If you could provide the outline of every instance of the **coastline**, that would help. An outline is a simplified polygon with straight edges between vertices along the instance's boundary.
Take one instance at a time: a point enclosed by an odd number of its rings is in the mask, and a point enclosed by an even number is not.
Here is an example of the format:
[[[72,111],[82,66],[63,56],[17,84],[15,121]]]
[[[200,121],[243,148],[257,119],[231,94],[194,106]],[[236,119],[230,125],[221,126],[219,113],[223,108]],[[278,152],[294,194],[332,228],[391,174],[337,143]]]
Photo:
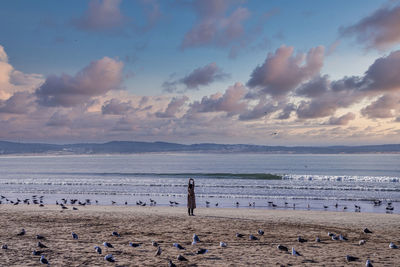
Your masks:
[[[292,266],[352,266],[363,264],[369,258],[375,266],[393,266],[400,261],[400,250],[391,250],[388,246],[391,241],[400,246],[400,214],[353,213],[289,210],[269,210],[222,208],[196,208],[194,217],[187,216],[187,210],[183,207],[98,206],[94,205],[72,209],[63,210],[57,205],[47,205],[41,208],[33,205],[27,206],[0,205],[0,244],[8,244],[8,249],[0,251],[1,257],[6,266],[37,266],[40,258],[32,255],[32,250],[37,249],[35,235],[40,233],[47,238],[42,242],[49,247],[44,253],[52,266],[83,266],[167,266],[169,258],[178,266],[273,266],[277,265]],[[298,250],[302,255],[297,257],[276,249],[277,243]],[[346,236],[349,241],[332,241],[327,232],[332,232]],[[157,241],[164,252],[159,256],[154,256],[156,248],[151,245],[151,241]],[[116,260],[115,264],[108,263],[102,258],[109,253],[113,254]],[[191,238],[195,232],[202,241],[195,246],[191,245]],[[359,260],[350,264],[346,262],[345,255],[357,256]],[[194,254],[200,248],[206,248],[210,251],[202,256]],[[175,259],[179,253],[187,258],[189,262],[179,262]],[[105,241],[115,244],[113,249],[107,249],[101,245]],[[171,245],[177,242],[187,249],[179,251]],[[135,248],[128,246],[129,242],[143,243],[141,247]],[[96,245],[103,249],[103,254],[99,255],[92,249]],[[71,231],[79,234],[79,240],[72,240]],[[361,231],[366,227],[372,230],[373,234],[365,234]],[[16,235],[23,227],[27,234],[21,237]],[[304,243],[297,242],[298,235],[309,240]],[[259,240],[249,241],[249,233],[257,236]],[[117,231],[121,234],[120,238],[111,236],[112,231]],[[218,247],[220,240],[227,243],[227,248]],[[257,229],[263,229],[266,233],[261,237],[257,233]],[[244,234],[244,238],[236,238],[236,231]],[[362,239],[368,241],[362,247],[357,244]],[[321,238],[321,243],[314,242],[317,235]]]

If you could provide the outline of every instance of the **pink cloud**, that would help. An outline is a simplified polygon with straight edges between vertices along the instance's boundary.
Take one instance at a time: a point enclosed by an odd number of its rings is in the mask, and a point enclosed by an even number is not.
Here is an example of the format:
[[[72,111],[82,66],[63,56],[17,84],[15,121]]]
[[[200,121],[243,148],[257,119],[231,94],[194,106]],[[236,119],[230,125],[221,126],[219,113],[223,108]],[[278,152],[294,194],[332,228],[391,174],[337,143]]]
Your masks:
[[[122,13],[120,9],[121,0],[90,0],[88,8],[83,15],[83,16],[75,21],[75,25],[79,28],[83,30],[92,31],[108,31],[113,29],[122,27],[127,19]]]
[[[242,36],[244,32],[243,23],[250,15],[250,13],[247,8],[240,7],[236,8],[233,12],[228,15],[226,14],[230,4],[230,2],[226,0],[195,0],[192,6],[198,17],[197,20],[190,30],[186,33],[182,42],[181,47],[183,49],[191,47],[214,44],[214,45],[225,46],[236,40]]]
[[[99,96],[104,94],[111,90],[118,89],[122,80],[122,73],[123,63],[119,61],[106,57],[102,59],[92,62],[74,76],[63,74],[59,76],[55,75],[48,76],[44,84],[37,89],[35,93],[38,98],[38,102],[42,105],[49,106],[62,106],[67,107],[74,106],[85,103],[93,96]]]
[[[269,53],[266,59],[262,65],[255,68],[252,73],[250,80],[246,83],[253,91],[249,94],[258,95],[265,95],[280,96],[285,95],[296,88],[301,83],[311,78],[319,73],[323,65],[324,48],[320,46],[310,49],[307,54],[299,53],[295,56],[293,47],[282,46],[276,50],[274,54]]]
[[[396,4],[393,6],[386,6],[377,10],[370,15],[362,19],[355,24],[347,27],[342,27],[339,31],[342,36],[347,37],[355,37],[358,42],[364,45],[368,48],[376,48],[382,50],[397,44],[400,42],[400,4]]]

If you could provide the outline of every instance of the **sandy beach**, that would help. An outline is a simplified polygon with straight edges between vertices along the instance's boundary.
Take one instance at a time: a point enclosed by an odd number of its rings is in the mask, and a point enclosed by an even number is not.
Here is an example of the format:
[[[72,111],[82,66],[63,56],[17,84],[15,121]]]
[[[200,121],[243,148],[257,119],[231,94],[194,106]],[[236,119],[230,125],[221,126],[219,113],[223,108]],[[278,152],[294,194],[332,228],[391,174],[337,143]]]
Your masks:
[[[364,266],[367,259],[371,260],[373,266],[400,266],[400,249],[389,249],[390,241],[400,246],[400,215],[389,214],[303,211],[201,208],[195,210],[195,216],[189,217],[184,207],[89,206],[63,210],[58,206],[22,206],[0,205],[0,245],[8,244],[8,249],[0,249],[1,266],[40,266],[39,257],[31,254],[33,250],[41,250],[52,266],[168,266],[168,258],[178,266]],[[295,256],[277,249],[279,243],[290,249],[294,247],[303,256]],[[333,241],[328,235],[328,231],[348,237],[348,241]],[[37,247],[36,234],[44,235],[45,239],[40,241],[48,247],[43,249]],[[163,250],[161,256],[154,256],[157,248],[151,245],[155,240]],[[112,254],[117,262],[111,264],[103,259],[106,254]],[[195,245],[191,245],[193,233],[198,235],[201,242]],[[346,255],[352,255],[360,259],[350,263],[346,261]],[[201,255],[196,254],[199,248],[208,248],[208,253]],[[179,254],[187,258],[188,262],[180,262],[176,259]],[[110,242],[115,248],[106,248],[101,244],[105,241]],[[309,241],[301,244],[296,240],[299,235]],[[102,248],[102,255],[97,254],[94,249],[96,245]],[[171,244],[178,243],[187,249],[179,250]],[[374,232],[370,234],[362,233],[365,226]],[[129,246],[129,242],[142,243],[136,248]],[[255,235],[259,240],[249,241],[249,234]],[[78,241],[72,238],[71,231],[79,235]],[[17,236],[23,227],[27,233],[22,236]],[[257,229],[264,229],[265,235],[258,235]],[[227,247],[223,248],[219,246],[220,241],[226,242]],[[111,236],[113,231],[120,233],[121,237]],[[244,234],[244,238],[236,238],[236,233]],[[317,235],[321,240],[320,244],[314,241]],[[358,245],[361,239],[366,241],[365,245]]]

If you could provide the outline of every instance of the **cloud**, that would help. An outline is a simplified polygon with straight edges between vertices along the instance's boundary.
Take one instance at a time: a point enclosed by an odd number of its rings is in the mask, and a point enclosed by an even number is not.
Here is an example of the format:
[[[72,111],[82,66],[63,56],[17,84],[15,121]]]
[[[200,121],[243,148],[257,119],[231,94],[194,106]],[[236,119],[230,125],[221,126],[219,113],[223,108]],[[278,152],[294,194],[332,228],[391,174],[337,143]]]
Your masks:
[[[339,117],[332,117],[328,120],[327,124],[332,125],[347,125],[350,121],[355,119],[355,114],[351,112],[348,113]]]
[[[380,50],[384,50],[397,44],[400,42],[400,6],[398,3],[393,6],[385,6],[377,10],[368,16],[362,19],[353,25],[345,27],[341,27],[339,30],[340,35],[344,37],[355,37],[358,42],[366,46],[366,48],[375,48]]]
[[[110,31],[114,29],[120,28],[126,23],[127,19],[121,12],[120,8],[121,0],[90,0],[88,8],[83,15],[83,16],[75,20],[74,23],[76,27],[82,30],[89,31]]]
[[[251,109],[248,109],[240,114],[239,119],[243,121],[260,119],[260,118],[264,117],[268,117],[271,113],[275,112],[280,109],[282,103],[277,103],[277,102],[270,99],[267,99],[264,97],[259,100],[258,104]]]
[[[399,112],[400,110],[400,94],[398,93],[396,94],[387,94],[380,97],[375,101],[371,103],[365,107],[361,110],[361,114],[369,118],[375,119],[380,118],[378,119],[390,118],[394,117],[396,115],[395,111]]]
[[[379,91],[396,91],[400,90],[400,72],[399,74],[400,66],[400,50],[397,50],[390,53],[388,56],[379,58],[369,67],[363,79],[363,83],[365,84],[366,90]]]
[[[114,98],[113,99],[106,101],[103,105],[101,109],[102,109],[102,114],[107,115],[123,115],[132,110],[133,110],[132,104],[130,101],[126,102],[122,102],[121,100]]]
[[[163,112],[157,112],[155,113],[156,117],[163,118],[172,118],[176,116],[176,115],[181,109],[189,99],[187,96],[183,96],[181,97],[174,97],[168,105],[165,111]]]
[[[228,116],[231,116],[243,112],[247,107],[247,103],[244,99],[244,96],[247,94],[248,90],[242,83],[236,83],[227,89],[224,94],[218,93],[212,95],[208,97],[204,96],[201,101],[194,101],[191,105],[191,110],[188,112],[204,112],[202,113],[211,112],[220,112],[222,111],[227,112]]]
[[[250,96],[264,95],[279,96],[285,95],[296,88],[301,83],[311,78],[319,73],[323,65],[324,48],[320,46],[310,49],[307,54],[299,53],[295,56],[293,47],[282,46],[276,50],[274,54],[269,53],[266,59],[262,65],[255,68],[252,73],[250,80],[246,83],[252,90]]]
[[[0,100],[4,100],[8,99],[13,96],[14,93],[21,92],[30,92],[37,88],[44,80],[43,76],[39,74],[26,74],[14,69],[14,68],[8,61],[8,56],[3,46],[0,45]]]
[[[44,84],[37,89],[35,93],[38,99],[39,104],[46,106],[56,106],[71,107],[85,103],[95,96],[99,96],[104,94],[111,90],[118,89],[122,80],[122,73],[123,63],[105,56],[104,58],[92,62],[74,76],[63,74],[59,76],[53,75],[48,76]]]
[[[166,91],[171,92],[177,90],[177,85],[181,84],[185,85],[186,89],[198,89],[199,86],[206,86],[216,81],[222,80],[230,76],[225,73],[217,66],[215,62],[214,62],[202,67],[200,67],[194,70],[189,74],[183,78],[171,81],[167,81],[163,83],[163,86]]]
[[[317,76],[313,79],[310,81],[302,85],[297,89],[296,90],[296,95],[301,96],[312,98],[320,96],[327,92],[330,85],[329,76],[327,75],[323,75],[325,76]]]
[[[0,100],[0,113],[20,114],[24,114],[28,113],[32,106],[34,102],[34,98],[31,93],[24,91],[26,92],[17,92],[8,99],[4,101],[5,100]]]
[[[194,0],[191,5],[197,16],[197,20],[190,30],[185,35],[181,45],[182,49],[199,46],[210,45],[225,46],[240,38],[244,33],[244,28],[243,23],[250,15],[248,8],[238,7],[229,14],[227,14],[231,2],[227,0]]]
[[[46,126],[53,127],[66,127],[70,126],[72,122],[68,115],[59,111],[56,111],[50,118],[46,124]]]

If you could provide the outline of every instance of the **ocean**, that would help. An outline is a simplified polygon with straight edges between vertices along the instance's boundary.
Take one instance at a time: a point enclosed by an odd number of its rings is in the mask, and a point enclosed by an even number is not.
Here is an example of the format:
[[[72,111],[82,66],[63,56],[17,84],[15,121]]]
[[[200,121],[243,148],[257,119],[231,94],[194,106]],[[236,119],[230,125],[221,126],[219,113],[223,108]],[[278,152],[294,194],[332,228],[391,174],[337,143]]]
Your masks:
[[[337,154],[333,155],[297,154],[203,154],[181,153],[146,153],[126,155],[68,155],[46,156],[0,156],[0,194],[11,200],[30,198],[33,195],[43,195],[44,203],[53,204],[63,198],[85,200],[90,198],[92,204],[97,200],[98,204],[111,205],[111,201],[115,201],[117,205],[135,205],[139,200],[150,205],[150,198],[156,201],[158,205],[170,205],[170,201],[177,202],[179,206],[186,206],[187,178],[195,178],[196,188],[197,207],[253,208],[270,209],[303,209],[351,212],[357,211],[354,205],[361,206],[360,212],[388,212],[386,208],[391,201],[394,213],[400,213],[400,154]],[[275,179],[267,174],[276,174],[284,178]],[[382,205],[374,205],[373,200],[382,200]]]

